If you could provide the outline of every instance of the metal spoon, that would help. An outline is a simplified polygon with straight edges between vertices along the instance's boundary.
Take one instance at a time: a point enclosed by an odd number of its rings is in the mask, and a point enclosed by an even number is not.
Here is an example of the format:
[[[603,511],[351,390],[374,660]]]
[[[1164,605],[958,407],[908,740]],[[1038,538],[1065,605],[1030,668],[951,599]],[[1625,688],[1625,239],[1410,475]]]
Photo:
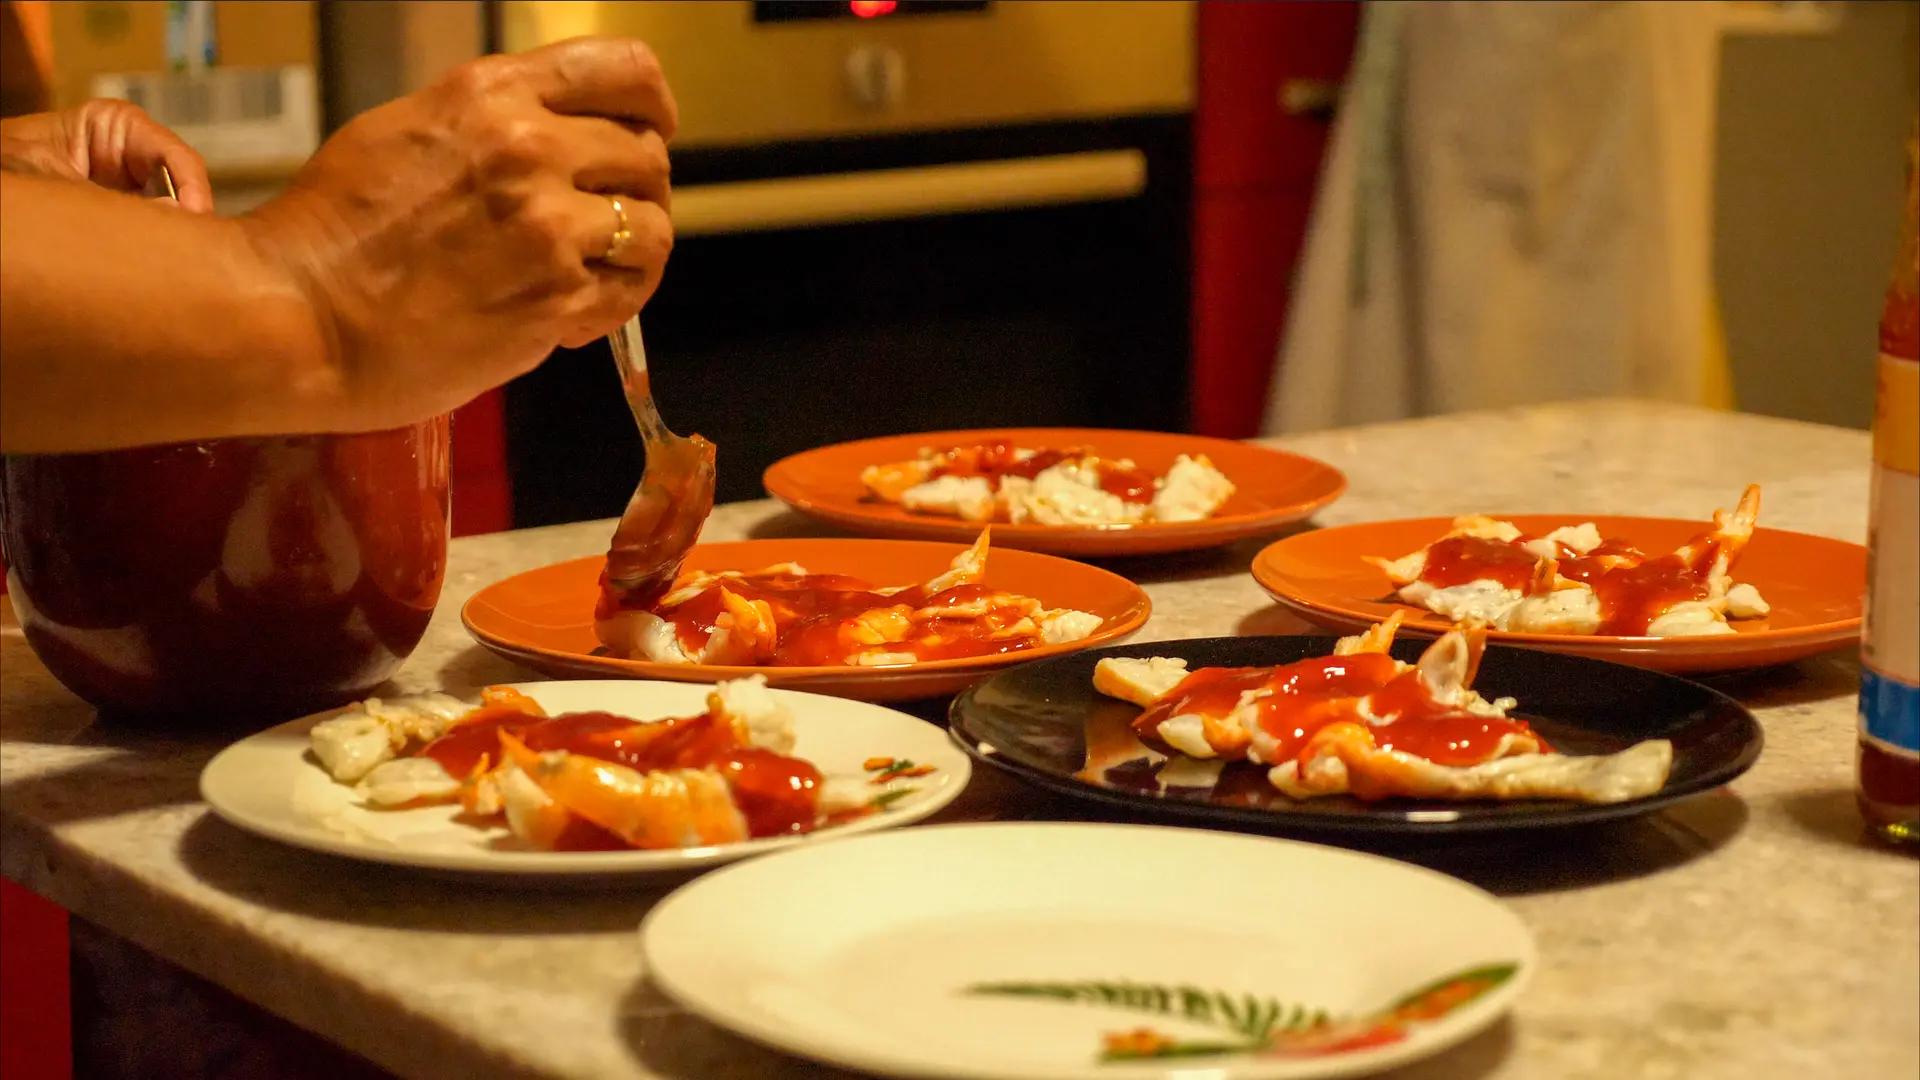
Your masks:
[[[611,599],[624,608],[647,607],[667,594],[713,505],[715,481],[715,447],[701,436],[681,437],[668,430],[660,416],[650,388],[645,350],[637,315],[608,338],[622,379],[624,392],[643,439],[646,457],[642,478],[619,523],[608,554],[606,584]]]

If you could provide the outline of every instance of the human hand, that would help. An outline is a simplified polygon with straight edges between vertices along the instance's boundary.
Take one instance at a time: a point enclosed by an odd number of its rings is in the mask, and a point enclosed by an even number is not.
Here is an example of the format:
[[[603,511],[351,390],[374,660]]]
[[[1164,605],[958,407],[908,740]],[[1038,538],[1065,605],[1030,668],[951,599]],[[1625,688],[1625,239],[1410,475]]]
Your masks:
[[[628,39],[578,38],[521,54],[488,56],[460,66],[429,88],[362,114],[329,139],[283,194],[241,219],[261,251],[290,270],[313,304],[352,427],[379,428],[409,422],[456,407],[539,364],[557,345],[581,346],[616,329],[644,304],[656,288],[672,245],[667,148],[677,122],[674,102],[654,56],[644,44]],[[620,216],[608,195],[619,195],[629,239],[612,248]]]
[[[0,168],[14,172],[91,182],[107,188],[138,193],[144,191],[161,164],[165,164],[174,179],[180,206],[200,213],[213,209],[211,188],[203,158],[180,138],[130,102],[112,99],[96,99],[66,110],[15,117],[0,121]]]

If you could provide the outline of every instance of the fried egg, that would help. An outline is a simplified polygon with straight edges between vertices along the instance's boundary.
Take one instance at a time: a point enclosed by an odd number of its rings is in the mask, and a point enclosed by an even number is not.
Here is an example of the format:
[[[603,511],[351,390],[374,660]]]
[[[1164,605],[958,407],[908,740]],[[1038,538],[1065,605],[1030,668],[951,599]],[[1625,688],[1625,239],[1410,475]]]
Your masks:
[[[1572,756],[1552,752],[1527,724],[1508,718],[1517,704],[1512,698],[1487,699],[1471,687],[1485,634],[1477,630],[1444,634],[1413,664],[1377,657],[1350,665],[1301,662],[1276,668],[1224,671],[1210,678],[1189,670],[1185,659],[1168,657],[1102,658],[1093,674],[1095,690],[1148,709],[1133,725],[1186,758],[1210,763],[1243,759],[1265,766],[1269,785],[1295,799],[1350,793],[1362,798],[1502,799],[1551,798],[1596,803],[1618,802],[1655,793],[1665,784],[1674,752],[1667,740],[1649,740],[1610,755]],[[1447,724],[1469,716],[1499,722],[1488,727],[1470,721],[1469,730],[1499,734],[1493,744],[1469,751],[1479,759],[1446,765],[1397,747],[1439,738],[1454,756],[1473,744],[1417,727],[1431,717]],[[1364,634],[1340,640],[1335,658],[1386,653],[1400,620],[1398,615]],[[1222,708],[1218,694],[1223,679],[1243,680],[1249,676],[1265,681],[1240,691],[1232,705]],[[1327,673],[1320,678],[1363,682],[1299,683],[1306,667]],[[1401,724],[1414,724],[1414,742],[1399,738]],[[1268,702],[1287,702],[1280,714],[1264,714]],[[1339,688],[1349,685],[1378,687],[1363,694]],[[1156,722],[1155,706],[1174,712]]]

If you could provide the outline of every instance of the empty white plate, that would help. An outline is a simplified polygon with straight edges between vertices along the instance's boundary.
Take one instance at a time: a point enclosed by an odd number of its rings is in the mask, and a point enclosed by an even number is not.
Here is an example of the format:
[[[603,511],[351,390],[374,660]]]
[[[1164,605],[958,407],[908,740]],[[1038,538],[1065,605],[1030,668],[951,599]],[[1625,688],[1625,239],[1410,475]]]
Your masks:
[[[684,870],[757,855],[822,837],[884,829],[923,819],[955,799],[970,779],[970,761],[950,743],[944,729],[882,706],[814,694],[773,689],[792,712],[796,755],[812,762],[825,775],[861,776],[867,759],[886,756],[935,767],[932,773],[890,785],[908,791],[874,814],[804,835],[761,839],[720,846],[658,851],[543,852],[516,848],[504,827],[481,828],[456,820],[461,809],[453,804],[391,811],[363,806],[351,787],[333,781],[308,750],[308,729],[332,712],[305,718],[256,734],[223,750],[203,769],[200,794],[218,816],[243,829],[296,846],[371,861],[438,870],[530,875],[565,876]],[[551,713],[601,711],[647,720],[700,713],[711,688],[700,684],[622,680],[531,682],[515,686]]]
[[[1532,936],[1518,918],[1492,896],[1447,876],[1387,859],[1304,843],[1186,829],[1084,824],[1000,823],[929,827],[811,846],[725,869],[684,886],[654,908],[640,928],[648,974],[666,994],[708,1021],[787,1051],[836,1065],[894,1076],[1035,1080],[1159,1077],[1216,1080],[1353,1076],[1431,1055],[1490,1025],[1511,1006],[1536,965]]]

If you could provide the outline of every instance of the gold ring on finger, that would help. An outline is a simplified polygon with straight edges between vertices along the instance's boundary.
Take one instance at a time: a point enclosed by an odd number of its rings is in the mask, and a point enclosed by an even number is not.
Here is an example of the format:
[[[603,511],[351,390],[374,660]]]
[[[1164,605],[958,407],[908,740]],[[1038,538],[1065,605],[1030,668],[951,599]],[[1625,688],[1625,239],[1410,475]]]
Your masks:
[[[622,199],[616,195],[609,195],[608,198],[615,215],[615,226],[601,260],[609,262],[614,261],[632,238],[626,209]]]

